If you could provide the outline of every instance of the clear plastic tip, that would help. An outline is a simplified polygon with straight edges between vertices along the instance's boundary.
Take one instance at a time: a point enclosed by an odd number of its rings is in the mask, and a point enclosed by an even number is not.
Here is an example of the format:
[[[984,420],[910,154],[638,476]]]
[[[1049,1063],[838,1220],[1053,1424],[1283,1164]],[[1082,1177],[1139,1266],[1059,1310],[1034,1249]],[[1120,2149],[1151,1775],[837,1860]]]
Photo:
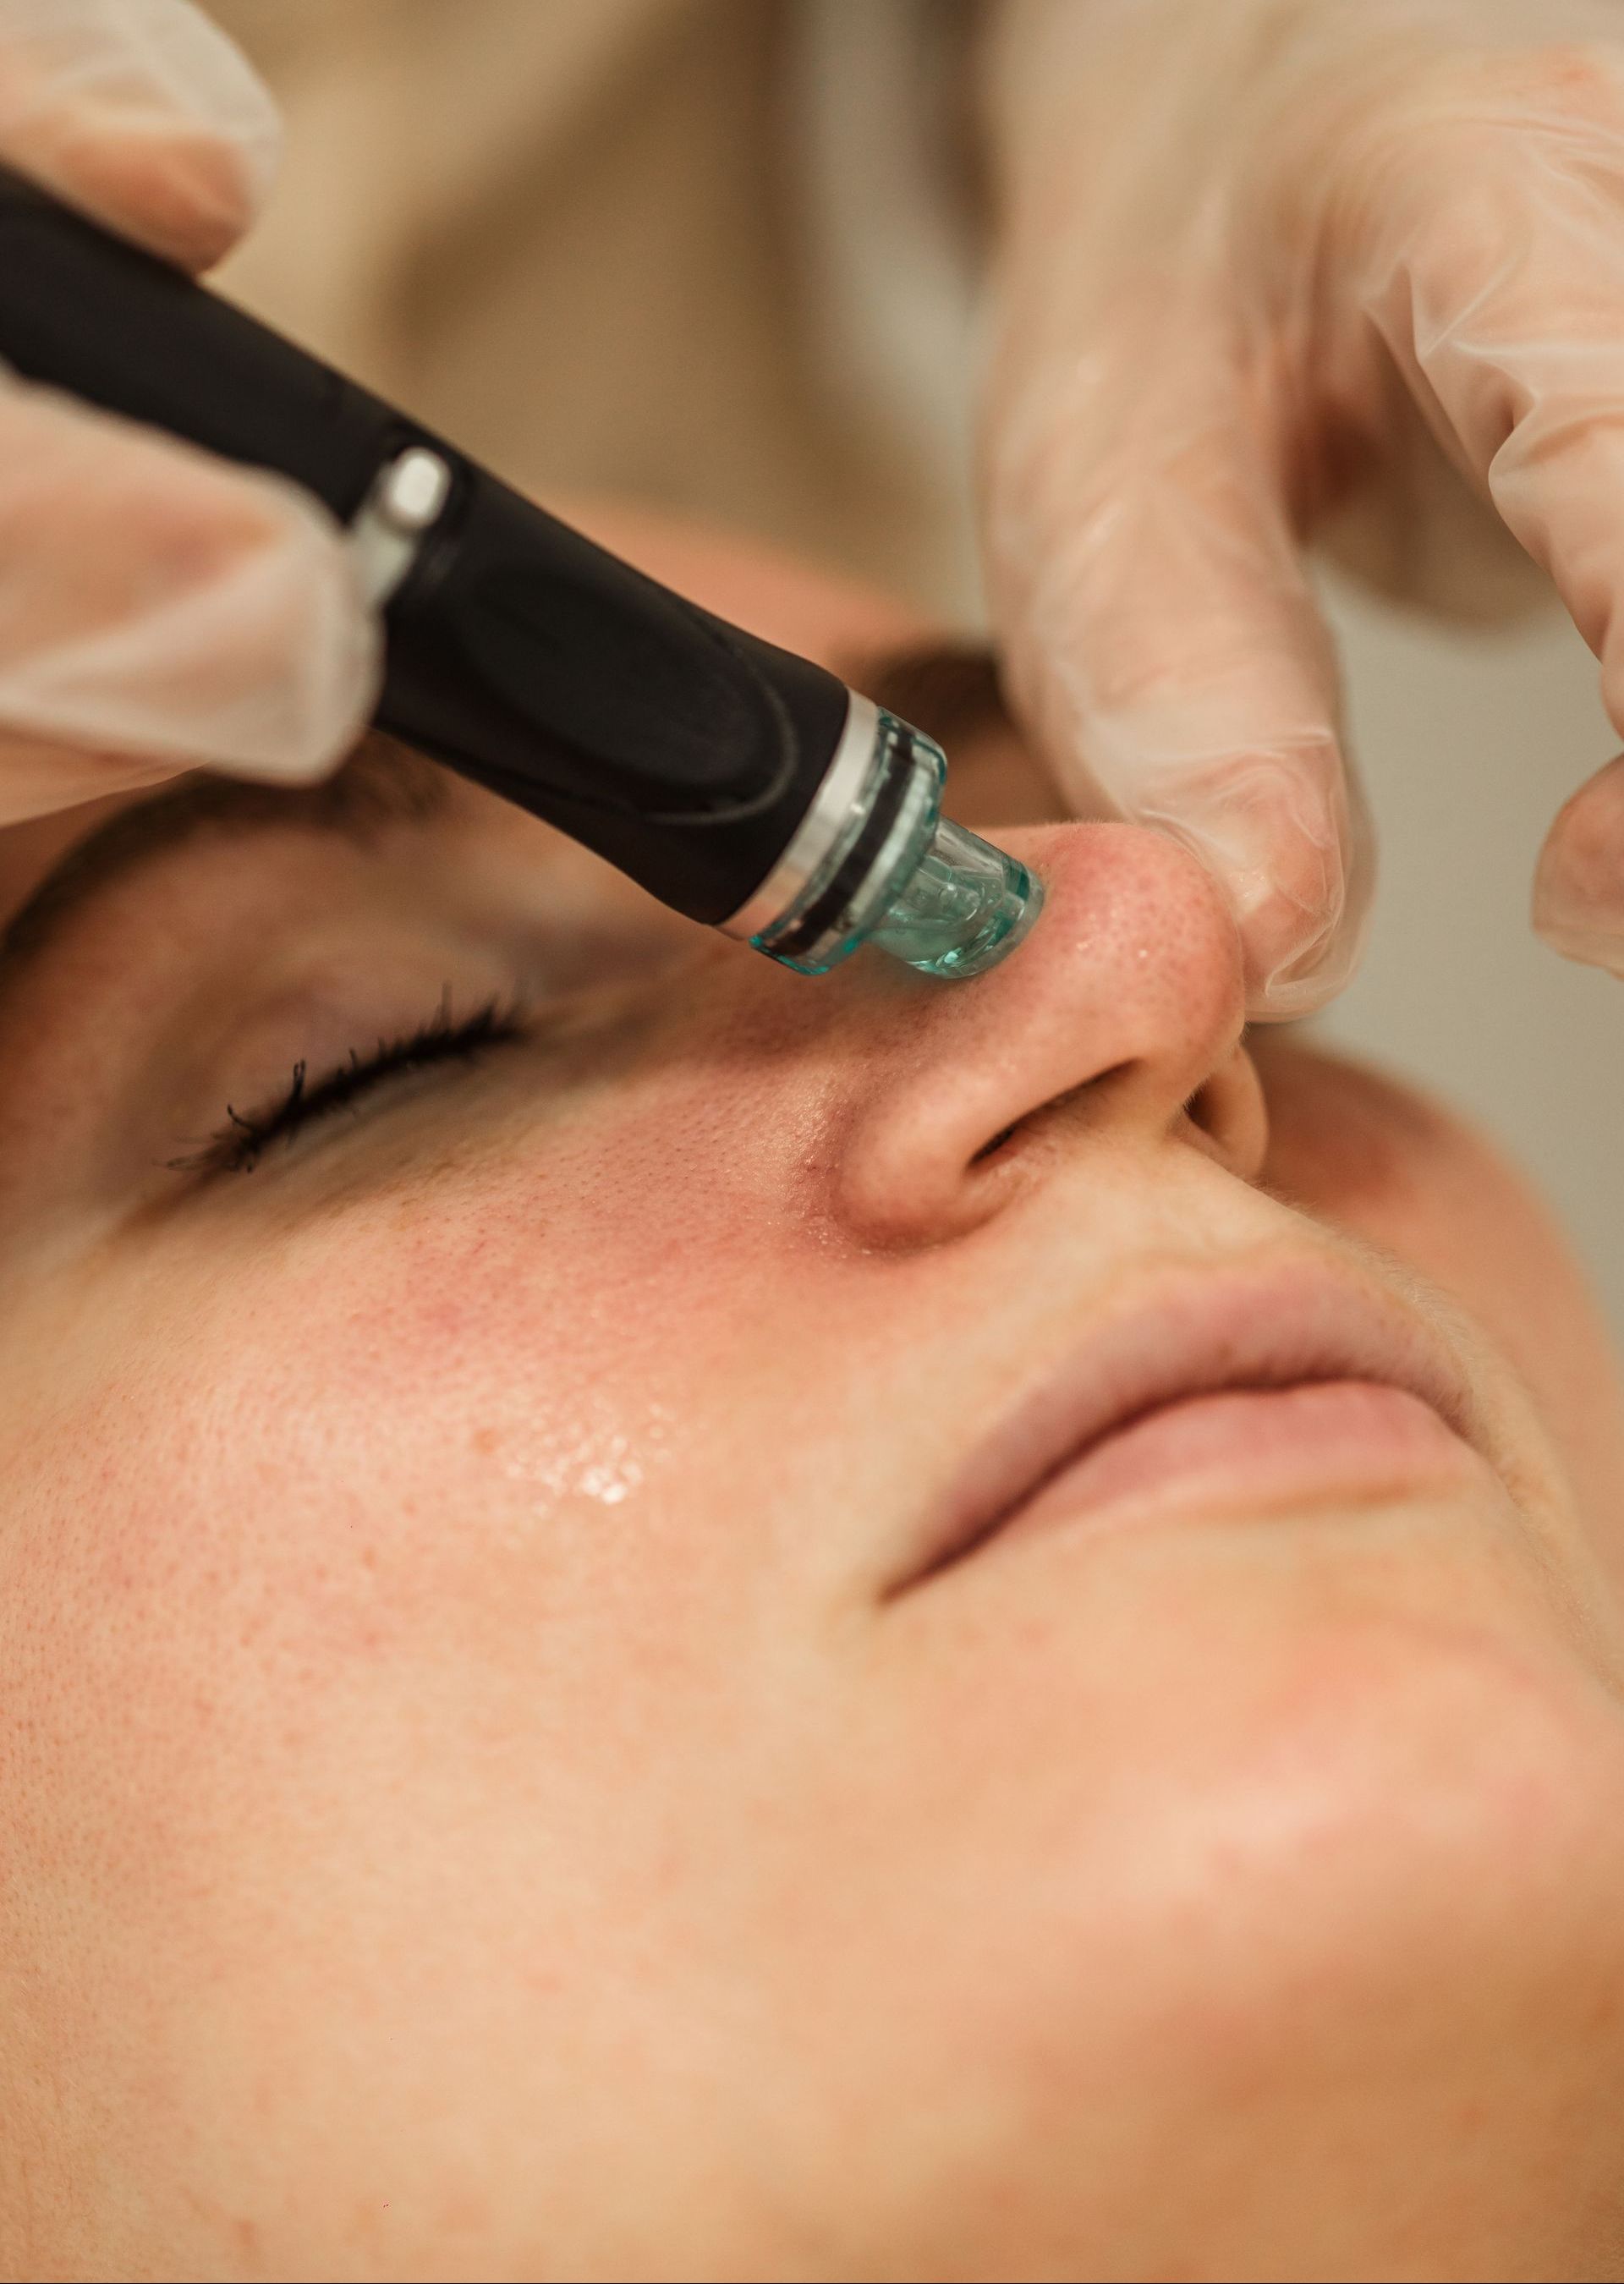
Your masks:
[[[993,966],[1018,945],[1036,918],[1043,898],[1041,883],[1024,864],[949,819],[939,817],[932,838],[910,878],[902,884],[869,941],[924,974],[967,980]]]
[[[801,832],[816,844],[816,858],[797,870],[795,843],[786,867],[794,887],[784,908],[775,911],[777,875],[729,927],[769,956],[804,974],[822,974],[870,943],[932,977],[967,980],[988,969],[1019,945],[1042,908],[1042,885],[1025,865],[940,813],[947,760],[933,739],[865,700],[854,698],[842,747]],[[765,927],[752,926],[761,900],[772,914]]]

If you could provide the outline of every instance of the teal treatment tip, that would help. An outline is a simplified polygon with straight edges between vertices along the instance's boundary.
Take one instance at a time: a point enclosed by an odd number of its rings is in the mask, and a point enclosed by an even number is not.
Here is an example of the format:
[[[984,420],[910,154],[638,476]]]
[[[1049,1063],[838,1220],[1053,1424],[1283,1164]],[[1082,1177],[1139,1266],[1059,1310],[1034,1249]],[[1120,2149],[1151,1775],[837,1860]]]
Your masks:
[[[1035,923],[1042,903],[1042,883],[1024,864],[951,820],[938,817],[932,837],[911,873],[894,894],[868,941],[922,973],[934,977],[966,980],[988,971],[1017,948]]]

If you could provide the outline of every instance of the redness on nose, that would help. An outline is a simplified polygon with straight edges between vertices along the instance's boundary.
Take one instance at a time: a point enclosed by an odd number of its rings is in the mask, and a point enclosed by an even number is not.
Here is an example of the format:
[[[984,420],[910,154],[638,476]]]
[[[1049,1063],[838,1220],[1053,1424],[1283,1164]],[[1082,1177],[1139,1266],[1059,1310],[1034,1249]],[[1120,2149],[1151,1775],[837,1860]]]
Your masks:
[[[1214,1117],[1208,1089],[1233,1055],[1244,1026],[1243,953],[1239,931],[1222,890],[1195,857],[1172,840],[1146,828],[1106,824],[1056,829],[1033,852],[1046,875],[1049,894],[1045,918],[1000,987],[1007,995],[998,1027],[1008,1033],[1007,1057],[1019,1053],[1050,1099],[1084,1086],[1095,1090],[1115,1072],[1132,1076],[1128,1099],[1180,1124],[1181,1106],[1192,1102],[1197,1124],[1209,1134],[1226,1120]],[[979,1161],[997,1155],[992,1144],[977,1154]],[[997,1128],[1011,1124],[1007,1109]]]
[[[1142,1003],[1153,1027],[1182,1031],[1211,1024],[1217,1002],[1238,1008],[1242,950],[1238,927],[1217,884],[1197,858],[1170,838],[1146,828],[1114,824],[1060,828],[1048,835],[1042,856],[1056,926],[1044,931],[1053,951],[1075,961],[1075,984],[1111,989],[1114,997]],[[1071,943],[1060,943],[1061,925]]]
[[[993,1177],[1034,1116],[1088,1091],[1096,1133],[1191,1134],[1181,1111],[1232,1053],[1242,1027],[1240,941],[1220,890],[1190,853],[1146,828],[1076,825],[1011,837],[1019,852],[1043,872],[1046,892],[1043,917],[1017,956],[968,992],[910,997],[889,1052],[877,1057],[839,1165],[837,1215],[869,1244],[916,1245],[975,1225],[1008,1193]],[[1107,1100],[1100,1083],[1115,1078]]]

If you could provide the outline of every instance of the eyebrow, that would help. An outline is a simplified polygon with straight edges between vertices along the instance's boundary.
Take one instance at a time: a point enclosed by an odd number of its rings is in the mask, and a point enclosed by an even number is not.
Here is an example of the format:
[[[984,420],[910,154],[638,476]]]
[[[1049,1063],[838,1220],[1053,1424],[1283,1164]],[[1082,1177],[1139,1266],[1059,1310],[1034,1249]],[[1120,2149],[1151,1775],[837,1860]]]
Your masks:
[[[311,788],[279,788],[215,775],[191,776],[121,810],[77,844],[51,870],[0,932],[0,984],[38,955],[82,910],[106,890],[190,842],[206,837],[233,839],[263,831],[300,829],[347,834],[363,841],[391,825],[426,824],[450,806],[451,781],[436,765],[375,732],[368,737],[329,779]]]
[[[422,825],[443,815],[453,801],[456,778],[441,767],[379,732],[371,732],[329,780],[311,787],[286,789],[213,774],[193,774],[121,810],[74,846],[36,887],[0,933],[0,989],[9,982],[102,894],[189,843],[207,837],[233,840],[262,832],[303,829],[348,835],[363,842],[391,825]],[[973,645],[935,641],[854,657],[839,669],[849,684],[933,737],[951,754],[954,745],[1008,725],[994,657]]]

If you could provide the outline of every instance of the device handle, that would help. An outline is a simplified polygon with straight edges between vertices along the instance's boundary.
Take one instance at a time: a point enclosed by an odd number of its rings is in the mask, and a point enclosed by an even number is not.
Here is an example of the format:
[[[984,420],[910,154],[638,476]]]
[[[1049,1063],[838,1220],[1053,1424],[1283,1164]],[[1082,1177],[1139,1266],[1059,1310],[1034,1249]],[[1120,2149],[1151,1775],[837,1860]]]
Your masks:
[[[0,168],[0,355],[21,375],[307,487],[347,526],[363,516],[384,474],[407,453],[426,452],[444,465],[443,497],[386,606],[386,680],[376,718],[380,726],[580,839],[675,908],[710,923],[728,919],[771,872],[810,806],[843,734],[850,693],[822,668],[746,634],[651,580],[525,499],[421,425],[208,289]]]

